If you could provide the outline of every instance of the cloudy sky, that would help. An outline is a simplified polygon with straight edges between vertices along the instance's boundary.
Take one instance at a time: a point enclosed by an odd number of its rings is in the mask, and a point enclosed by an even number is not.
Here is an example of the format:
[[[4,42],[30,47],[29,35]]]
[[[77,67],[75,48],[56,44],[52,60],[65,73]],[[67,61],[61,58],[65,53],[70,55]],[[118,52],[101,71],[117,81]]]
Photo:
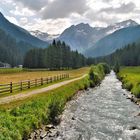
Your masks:
[[[92,26],[105,26],[121,21],[129,19],[132,19],[139,23],[140,23],[140,0],[0,0],[0,10],[5,16],[7,18],[12,22],[28,30],[39,30],[43,32],[47,32],[51,34],[56,34],[60,33],[66,28],[72,25],[73,24],[77,24],[82,22],[84,23],[88,23]]]

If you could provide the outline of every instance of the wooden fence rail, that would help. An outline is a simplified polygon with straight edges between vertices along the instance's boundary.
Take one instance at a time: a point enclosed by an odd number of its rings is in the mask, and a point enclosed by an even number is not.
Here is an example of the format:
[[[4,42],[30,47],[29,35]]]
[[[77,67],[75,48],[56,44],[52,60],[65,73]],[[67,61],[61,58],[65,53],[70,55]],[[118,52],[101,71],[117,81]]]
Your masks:
[[[0,93],[12,93],[18,91],[22,91],[26,89],[28,89],[39,86],[46,84],[47,84],[57,81],[64,79],[69,78],[69,74],[59,74],[61,75],[57,75],[52,77],[41,78],[32,80],[29,80],[21,81],[17,83],[10,82],[9,84],[0,84]]]

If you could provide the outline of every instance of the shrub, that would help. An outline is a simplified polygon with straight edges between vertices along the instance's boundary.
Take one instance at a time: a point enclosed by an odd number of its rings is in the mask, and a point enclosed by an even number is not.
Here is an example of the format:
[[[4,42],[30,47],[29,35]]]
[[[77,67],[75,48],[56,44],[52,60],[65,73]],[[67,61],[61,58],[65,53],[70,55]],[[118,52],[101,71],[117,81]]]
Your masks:
[[[91,66],[89,73],[89,78],[90,80],[94,80],[94,66]]]
[[[138,98],[140,98],[140,87],[138,86],[135,87],[135,89],[134,87],[132,91],[134,95]]]
[[[126,90],[131,91],[132,87],[133,89],[133,84],[129,82],[125,82],[127,83],[124,83],[123,88],[128,89]]]
[[[103,67],[105,75],[106,74],[110,73],[110,66],[108,64],[104,63],[100,63]]]
[[[120,65],[119,65],[118,61],[117,61],[114,66],[114,68],[113,68],[116,73],[119,73],[120,69]]]
[[[62,111],[62,107],[63,108],[60,102],[61,101],[58,101],[54,99],[54,100],[51,101],[48,107],[49,113],[48,112],[49,116],[48,115],[49,122],[50,122],[55,125],[56,123],[57,125],[57,120],[58,114],[59,116]]]
[[[100,83],[100,81],[104,78],[105,74],[109,73],[110,71],[110,69],[108,65],[104,63],[101,63],[96,66],[91,66],[90,72],[89,73],[90,87],[93,87],[99,83]]]

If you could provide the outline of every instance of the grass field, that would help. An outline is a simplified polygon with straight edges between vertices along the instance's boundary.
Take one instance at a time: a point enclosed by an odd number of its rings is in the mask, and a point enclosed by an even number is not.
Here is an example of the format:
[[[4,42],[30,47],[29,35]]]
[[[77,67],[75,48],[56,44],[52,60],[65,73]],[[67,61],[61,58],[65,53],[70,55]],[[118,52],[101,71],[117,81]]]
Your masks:
[[[5,74],[14,73],[18,73],[23,71],[23,69],[21,68],[0,68],[0,74]]]
[[[135,96],[140,98],[140,67],[123,67],[125,68],[121,68],[121,69],[118,75],[119,75],[119,76],[122,81],[124,89],[125,88],[132,92]]]
[[[79,77],[83,75],[89,71],[89,67],[86,67],[82,68],[73,70],[59,71],[49,71],[45,70],[47,71],[42,70],[41,72],[41,70],[35,71],[26,70],[18,69],[0,69],[0,84],[3,84],[11,82],[17,82],[25,80],[33,80],[37,78],[52,76],[65,73],[69,73],[71,78],[74,78]]]

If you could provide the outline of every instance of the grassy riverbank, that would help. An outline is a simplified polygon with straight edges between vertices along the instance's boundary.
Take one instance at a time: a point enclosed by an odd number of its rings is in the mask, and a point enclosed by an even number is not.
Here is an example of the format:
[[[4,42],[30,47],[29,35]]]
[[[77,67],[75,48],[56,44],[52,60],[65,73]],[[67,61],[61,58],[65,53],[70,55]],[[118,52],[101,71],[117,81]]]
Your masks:
[[[0,140],[12,140],[16,139],[17,140],[21,140],[22,138],[27,139],[30,133],[35,129],[39,128],[42,124],[55,123],[56,121],[56,117],[60,114],[61,114],[64,109],[66,102],[70,100],[77,91],[80,90],[87,89],[90,85],[94,86],[100,82],[103,78],[107,72],[106,71],[106,66],[101,64],[100,65],[94,66],[91,68],[90,73],[88,76],[80,80],[71,83],[59,88],[56,90],[51,91],[37,95],[33,96],[30,98],[23,101],[21,101],[2,106],[0,108],[0,136]]]
[[[140,98],[140,67],[123,67],[125,68],[121,68],[120,72],[118,74],[119,78],[122,82],[123,83],[123,87],[130,91],[133,94],[137,97]]]

